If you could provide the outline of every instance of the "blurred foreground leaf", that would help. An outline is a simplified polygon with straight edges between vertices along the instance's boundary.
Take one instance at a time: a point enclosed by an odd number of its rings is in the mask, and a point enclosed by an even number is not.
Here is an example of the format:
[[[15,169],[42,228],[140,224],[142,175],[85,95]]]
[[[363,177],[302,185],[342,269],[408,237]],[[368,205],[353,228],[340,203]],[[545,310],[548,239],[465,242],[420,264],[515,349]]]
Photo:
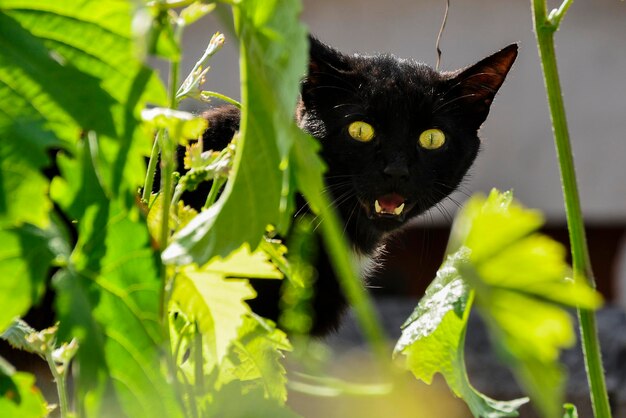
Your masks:
[[[42,230],[34,226],[26,224],[18,228],[0,230],[0,307],[0,334],[4,331],[14,318],[24,315],[31,306],[38,301],[43,294],[50,263],[64,249],[61,244],[55,246],[61,239],[55,226],[51,224],[47,230]]]
[[[70,267],[57,273],[53,280],[57,292],[56,307],[60,322],[60,338],[68,341],[70,336],[78,338],[80,345],[76,358],[80,365],[77,374],[77,390],[78,410],[88,417],[109,416],[140,416],[147,415],[176,417],[182,416],[172,388],[161,371],[161,347],[163,337],[160,326],[160,301],[161,285],[156,256],[151,246],[146,223],[138,207],[133,204],[134,196],[128,194],[124,203],[121,198],[109,200],[102,186],[92,156],[91,141],[77,148],[77,160],[62,157],[59,161],[63,178],[80,178],[83,182],[66,182],[60,177],[55,179],[52,190],[53,197],[64,211],[77,220],[78,240],[70,259]]]
[[[282,351],[291,351],[291,346],[285,333],[269,322],[261,319],[247,317],[239,331],[239,336],[232,349],[234,356],[238,359],[231,362],[235,365],[233,373],[240,381],[253,383],[249,386],[258,386],[262,388],[266,397],[276,400],[283,405],[287,398],[286,379],[286,371],[280,361],[284,358]]]
[[[468,314],[474,302],[483,317],[498,351],[509,365],[534,404],[546,417],[557,417],[560,413],[564,387],[564,373],[558,361],[560,351],[573,345],[575,337],[571,318],[565,307],[597,308],[601,302],[600,296],[585,283],[572,281],[570,270],[565,260],[565,251],[561,245],[535,231],[542,225],[541,214],[525,209],[513,201],[511,192],[501,193],[494,190],[488,198],[474,197],[468,202],[455,221],[448,249],[448,257],[413,314],[403,326],[403,333],[394,352],[406,354],[408,366],[418,378],[430,382],[435,372],[443,374],[452,390],[466,401],[475,415],[487,417],[514,416],[522,401],[477,403],[477,394],[467,382],[462,352]]]
[[[46,402],[38,388],[34,386],[35,382],[35,376],[25,373],[19,372],[7,373],[0,363],[0,417],[41,418],[48,416],[48,410]],[[0,356],[0,362],[4,361]]]
[[[221,362],[233,340],[237,337],[239,327],[243,324],[245,314],[250,313],[250,309],[244,301],[252,298],[256,295],[246,278],[270,278],[277,279],[283,277],[260,250],[251,254],[249,248],[245,245],[225,259],[216,258],[201,268],[186,266],[176,278],[172,299],[190,321],[196,321],[203,335],[204,343],[209,349],[210,363],[211,367]]]
[[[456,263],[463,262],[469,251],[460,250],[445,261],[414,312],[403,326],[402,335],[396,345],[395,353],[402,353],[407,356],[407,368],[412,371],[417,378],[431,385],[435,373],[441,373],[452,391],[466,402],[475,417],[484,417],[493,418],[518,416],[517,409],[529,400],[525,398],[509,401],[496,401],[482,394],[473,388],[468,379],[464,358],[464,345],[467,322],[472,302],[472,293],[467,284],[459,274]]]
[[[268,224],[284,225],[293,191],[289,189],[288,159],[294,139],[294,132],[299,132],[293,120],[294,111],[299,91],[299,81],[305,72],[307,57],[307,43],[304,25],[298,21],[301,6],[298,1],[269,2],[254,0],[245,0],[234,6],[235,24],[240,39],[242,92],[241,136],[238,140],[233,169],[225,189],[218,201],[207,210],[202,212],[175,236],[173,241],[162,255],[166,263],[186,264],[192,261],[202,265],[215,255],[226,256],[246,242],[253,249],[257,247]]]

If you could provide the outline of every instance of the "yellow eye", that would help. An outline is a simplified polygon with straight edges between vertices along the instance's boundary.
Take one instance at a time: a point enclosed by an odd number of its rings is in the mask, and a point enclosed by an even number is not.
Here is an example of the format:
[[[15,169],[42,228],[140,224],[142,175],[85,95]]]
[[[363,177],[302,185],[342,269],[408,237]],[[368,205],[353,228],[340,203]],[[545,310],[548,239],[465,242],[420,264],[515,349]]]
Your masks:
[[[375,134],[374,128],[369,124],[365,122],[361,121],[357,121],[351,123],[348,128],[348,131],[351,137],[356,140],[362,142],[368,142],[372,140]]]
[[[437,149],[443,146],[445,142],[445,134],[441,130],[437,129],[429,129],[424,131],[420,135],[419,140],[419,144],[422,148],[426,149],[431,150]]]

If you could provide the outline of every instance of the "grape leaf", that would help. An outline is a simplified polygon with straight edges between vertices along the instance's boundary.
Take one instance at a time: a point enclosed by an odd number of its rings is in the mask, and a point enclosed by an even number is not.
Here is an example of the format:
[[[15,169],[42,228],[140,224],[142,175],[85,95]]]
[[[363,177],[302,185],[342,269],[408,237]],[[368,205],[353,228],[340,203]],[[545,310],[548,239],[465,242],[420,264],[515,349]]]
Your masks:
[[[201,117],[195,116],[188,112],[181,111],[164,108],[153,108],[142,111],[142,117],[146,124],[154,130],[159,129],[167,129],[172,139],[175,144],[186,145],[189,139],[198,139],[207,128],[207,120]]]
[[[307,57],[306,35],[304,26],[298,19],[301,6],[299,1],[270,2],[254,0],[245,0],[234,6],[235,25],[240,38],[242,94],[241,136],[238,141],[233,169],[225,189],[217,202],[207,210],[202,212],[184,228],[176,234],[173,241],[163,254],[165,263],[187,264],[193,261],[201,265],[216,255],[226,256],[246,242],[253,248],[257,247],[268,224],[283,225],[293,190],[285,189],[284,185],[289,183],[288,160],[293,142],[293,133],[298,131],[293,120],[294,111],[299,91],[299,79],[305,72]]]
[[[56,306],[61,326],[59,332],[61,340],[79,339],[77,384],[79,408],[84,409],[86,416],[140,416],[147,415],[179,417],[182,413],[172,389],[161,372],[160,357],[163,340],[160,328],[160,306],[161,283],[157,265],[158,258],[151,247],[146,222],[137,207],[127,203],[135,198],[132,194],[111,200],[103,189],[90,150],[90,142],[77,145],[77,160],[65,157],[58,159],[62,176],[55,179],[52,189],[54,199],[64,211],[77,220],[78,241],[70,258],[70,267],[57,273],[53,282],[57,292]],[[65,182],[65,178],[75,178],[81,181]]]
[[[407,367],[419,379],[430,385],[435,373],[441,373],[454,393],[464,399],[474,416],[479,417],[493,418],[518,416],[517,409],[528,400],[524,398],[508,401],[496,401],[476,391],[470,383],[466,372],[463,349],[468,316],[471,309],[471,300],[473,293],[467,284],[460,276],[457,265],[465,261],[469,251],[464,248],[447,258],[415,310],[403,326],[402,334],[394,350],[395,354],[402,353],[407,356]]]
[[[232,348],[233,354],[238,358],[234,362],[234,369],[233,373],[236,378],[242,381],[252,382],[262,387],[266,397],[273,398],[283,405],[287,398],[286,371],[280,362],[283,357],[282,351],[291,351],[291,346],[285,333],[275,327],[267,321],[259,320],[255,318],[246,317],[239,331],[239,335]]]
[[[206,345],[210,350],[211,360],[210,365],[219,364],[227,353],[229,346],[237,335],[238,329],[243,322],[245,313],[250,313],[250,309],[243,301],[254,297],[255,293],[246,280],[228,279],[233,277],[246,278],[281,278],[280,274],[261,252],[251,253],[246,245],[224,259],[216,258],[211,262],[200,268],[192,266],[184,267],[181,273],[176,277],[172,300],[191,321],[197,321]]]
[[[249,308],[243,301],[254,297],[254,292],[245,280],[225,280],[221,275],[188,269],[177,277],[172,299],[192,321],[197,321],[204,338],[206,344],[210,347],[211,365],[218,364],[226,354],[228,347],[236,336],[238,326],[242,323],[244,314],[249,312]]]
[[[432,379],[432,373],[441,372],[454,392],[464,398],[474,413],[479,416],[492,416],[493,411],[472,406],[476,395],[459,391],[458,376],[450,377],[451,371],[445,367],[455,363],[465,373],[462,358],[462,343],[466,325],[460,312],[469,312],[472,299],[482,315],[499,352],[509,364],[534,405],[547,417],[558,417],[563,393],[563,371],[558,361],[560,351],[573,345],[575,337],[572,321],[564,306],[578,306],[590,309],[597,308],[601,302],[600,296],[585,283],[571,279],[571,271],[565,260],[565,250],[561,245],[535,231],[542,225],[542,217],[538,212],[526,209],[514,201],[511,192],[501,193],[493,190],[488,198],[474,197],[465,206],[455,221],[448,249],[449,256],[413,314],[406,323],[395,351],[407,354],[409,367],[419,379]],[[440,358],[444,346],[448,348],[448,354]]]
[[[57,242],[62,240],[58,234],[58,230],[52,225],[46,230],[42,230],[32,225],[26,224],[18,228],[6,229],[0,229],[0,307],[0,334],[4,331],[14,318],[25,314],[30,307],[39,300],[43,294],[45,281],[49,268],[50,262],[57,256],[59,251],[63,251],[63,247],[55,246]]]
[[[123,186],[134,191],[141,180],[146,167],[142,156],[150,152],[150,139],[137,129],[139,110],[149,101],[159,105],[165,103],[165,92],[157,77],[140,61],[131,28],[134,6],[127,1],[115,0],[104,3],[93,0],[62,0],[51,2],[44,0],[3,0],[0,18],[0,135],[4,146],[0,147],[0,184],[3,194],[17,196],[16,200],[0,201],[0,216],[6,212],[15,225],[25,220],[41,227],[45,226],[51,205],[47,197],[47,182],[36,171],[48,164],[46,149],[62,147],[72,151],[74,143],[81,138],[81,132],[92,130],[100,136],[100,152],[95,155],[106,163],[101,168],[103,178],[114,195]],[[30,199],[29,211],[21,210],[25,199]],[[21,184],[9,179],[19,177]],[[18,157],[8,159],[7,154]]]
[[[48,416],[48,411],[46,402],[38,388],[35,387],[35,376],[27,373],[17,372],[7,374],[3,367],[0,367],[0,416],[5,417],[36,418],[42,418]],[[0,356],[0,362],[4,361]]]

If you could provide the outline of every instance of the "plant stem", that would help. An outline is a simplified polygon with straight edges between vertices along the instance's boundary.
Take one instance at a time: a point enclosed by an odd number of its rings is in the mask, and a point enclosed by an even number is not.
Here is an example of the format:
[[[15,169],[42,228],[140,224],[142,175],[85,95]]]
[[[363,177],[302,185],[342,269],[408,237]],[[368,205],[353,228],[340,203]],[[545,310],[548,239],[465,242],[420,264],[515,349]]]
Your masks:
[[[222,187],[225,183],[227,179],[222,177],[215,177],[210,190],[204,205],[202,209],[207,209],[214,204],[217,198],[218,194]]]
[[[172,139],[179,136],[166,131],[162,131],[156,135],[160,139],[161,161],[161,178],[162,210],[161,227],[159,241],[159,247],[162,253],[167,247],[170,233],[169,223],[173,189],[173,173],[176,168],[176,144],[172,144]],[[169,302],[173,291],[175,277],[175,273],[170,273],[165,265],[161,264],[160,272],[162,285],[160,303],[160,314],[166,352],[165,359],[169,373],[169,377],[175,388],[176,395],[181,406],[185,404],[177,375],[177,366],[173,358],[168,311]],[[176,109],[178,105],[176,94],[178,88],[180,59],[170,61],[168,82],[169,94],[169,109]],[[182,38],[182,26],[175,25],[175,42],[180,46]]]
[[[203,350],[202,334],[198,328],[197,321],[194,327],[194,356],[195,376],[194,385],[197,395],[203,396],[206,392],[204,383]]]
[[[202,91],[201,94],[201,99],[204,101],[210,101],[211,97],[219,99],[235,106],[239,108],[241,108],[241,103],[227,96],[217,92],[209,91]]]
[[[57,369],[57,366],[52,356],[52,351],[48,350],[45,354],[45,358],[53,376],[57,389],[59,400],[61,414],[61,418],[67,418],[69,415],[69,407],[66,383],[66,379],[67,371],[66,369],[61,372]]]
[[[159,137],[160,131],[158,131],[154,141],[152,150],[147,169],[147,171],[142,194],[142,201],[148,205],[151,194],[153,186],[156,169],[158,161],[159,150]]]
[[[390,353],[385,344],[386,338],[370,296],[365,290],[361,282],[355,273],[352,263],[353,258],[347,249],[347,243],[342,233],[343,229],[326,195],[322,194],[321,198],[323,202],[320,209],[320,214],[323,220],[321,224],[323,231],[323,237],[335,271],[342,289],[349,303],[353,308],[358,322],[365,337],[382,366],[386,368]]]
[[[565,0],[559,9],[554,11],[547,17],[546,0],[531,0],[535,30],[550,110],[556,147],[559,163],[570,241],[575,279],[586,279],[592,287],[596,285],[590,263],[580,202],[577,186],[574,164],[557,66],[553,36],[572,0]],[[611,414],[607,393],[594,311],[579,309],[578,312],[583,351],[594,413],[596,418],[609,418]]]

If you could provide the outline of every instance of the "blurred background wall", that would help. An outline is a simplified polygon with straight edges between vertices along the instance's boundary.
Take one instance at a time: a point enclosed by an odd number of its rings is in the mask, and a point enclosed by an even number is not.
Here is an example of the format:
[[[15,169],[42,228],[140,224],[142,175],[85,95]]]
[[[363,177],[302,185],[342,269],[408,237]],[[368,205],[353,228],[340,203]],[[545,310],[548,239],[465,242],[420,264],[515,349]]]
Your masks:
[[[626,3],[618,0],[598,0],[591,2],[574,2],[556,36],[558,59],[578,175],[583,208],[587,221],[594,266],[601,289],[609,298],[618,298],[618,276],[626,276],[626,263],[619,264],[620,255],[626,253],[624,238],[626,218]],[[541,72],[532,26],[530,2],[515,0],[452,0],[448,22],[441,44],[443,52],[441,69],[450,70],[466,66],[513,42],[520,43],[520,56],[496,99],[489,117],[481,130],[484,146],[463,189],[466,193],[487,192],[493,187],[512,190],[525,205],[543,210],[548,220],[548,232],[563,241],[567,238],[559,175]],[[345,52],[388,52],[404,57],[411,57],[432,65],[436,62],[435,42],[445,6],[445,0],[305,0],[302,19],[319,38]],[[390,260],[386,288],[392,291],[418,293],[439,263],[447,235],[447,222],[438,211],[433,211],[433,219],[424,216],[424,226],[408,232]],[[228,35],[226,46],[213,60],[206,87],[239,98],[236,40]],[[226,28],[213,17],[189,29],[185,38],[186,47],[182,73],[186,74],[202,51],[213,32]],[[424,263],[433,265],[426,268],[407,265],[402,258],[417,254]],[[467,196],[458,192],[453,198],[462,202]],[[197,103],[183,104],[190,110],[198,109]],[[447,209],[453,213],[457,206],[448,201]],[[626,304],[626,289],[623,295]]]

